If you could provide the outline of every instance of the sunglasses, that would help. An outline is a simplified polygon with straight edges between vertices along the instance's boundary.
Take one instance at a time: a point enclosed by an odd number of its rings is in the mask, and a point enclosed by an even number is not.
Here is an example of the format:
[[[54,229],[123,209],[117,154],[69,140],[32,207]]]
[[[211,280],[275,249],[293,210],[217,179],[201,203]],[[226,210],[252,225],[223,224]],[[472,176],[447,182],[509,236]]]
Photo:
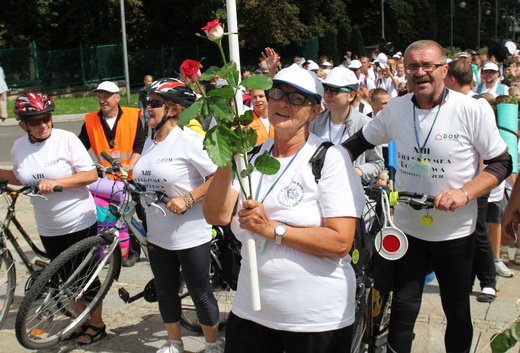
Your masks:
[[[163,106],[166,102],[162,100],[153,99],[148,101],[146,105],[147,106],[151,106],[153,108],[159,108]]]
[[[32,127],[36,127],[40,126],[42,122],[45,124],[49,123],[51,120],[52,116],[53,115],[49,114],[41,118],[37,119],[30,119],[26,121],[27,124]]]
[[[345,87],[346,88],[336,88],[324,85],[323,84],[324,91],[325,93],[329,92],[333,95],[336,95],[341,92],[351,92],[351,90],[350,89]]]
[[[269,93],[269,98],[276,100],[280,100],[285,96],[287,96],[288,100],[291,104],[299,106],[299,105],[303,105],[304,103],[308,98],[308,97],[300,93],[294,92],[288,93],[283,91],[283,90],[276,88],[271,88],[268,93]]]

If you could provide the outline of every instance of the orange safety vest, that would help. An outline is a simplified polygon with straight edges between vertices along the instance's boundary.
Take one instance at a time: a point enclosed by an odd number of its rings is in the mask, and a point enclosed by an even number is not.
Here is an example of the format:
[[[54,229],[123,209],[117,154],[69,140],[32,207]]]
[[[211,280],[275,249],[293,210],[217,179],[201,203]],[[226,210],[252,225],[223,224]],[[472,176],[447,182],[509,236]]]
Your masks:
[[[116,143],[114,148],[110,145],[104,132],[100,116],[98,111],[90,113],[85,116],[85,124],[91,147],[99,164],[105,167],[110,166],[110,163],[101,156],[101,152],[105,151],[111,156],[114,149],[118,149],[120,153],[120,160],[122,164],[128,164],[133,152],[133,146],[137,130],[137,124],[140,124],[139,110],[131,107],[120,107],[122,112],[118,117],[114,139]],[[133,178],[131,171],[128,176],[128,181]]]
[[[256,144],[258,145],[263,143],[266,139],[275,137],[274,136],[274,129],[270,124],[269,134],[267,131],[262,121],[261,121],[259,116],[253,111],[253,114],[254,118],[249,127],[256,131],[257,135],[257,140]]]

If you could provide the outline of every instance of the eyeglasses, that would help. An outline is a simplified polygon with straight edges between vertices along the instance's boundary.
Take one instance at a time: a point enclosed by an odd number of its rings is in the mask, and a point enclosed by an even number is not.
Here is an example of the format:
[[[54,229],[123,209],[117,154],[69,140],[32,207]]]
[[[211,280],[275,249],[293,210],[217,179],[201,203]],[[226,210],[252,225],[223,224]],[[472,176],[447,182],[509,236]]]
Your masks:
[[[352,92],[352,90],[346,87],[340,88],[336,88],[324,85],[323,84],[324,89],[324,93],[330,92],[330,94],[335,96],[336,95],[341,92],[348,92],[346,93]]]
[[[33,127],[37,127],[41,125],[42,121],[45,124],[49,123],[52,117],[52,115],[50,114],[48,114],[43,117],[38,119],[32,119],[26,120],[26,122],[29,126]]]
[[[426,64],[422,65],[410,65],[406,67],[406,72],[409,73],[413,73],[418,72],[421,67],[423,71],[426,72],[432,72],[438,67],[446,65],[447,64]]]
[[[287,96],[288,100],[291,104],[299,106],[299,105],[303,105],[304,103],[308,98],[308,97],[300,93],[294,92],[287,93],[280,89],[276,88],[271,88],[269,91],[269,98],[276,100],[280,100],[285,96]]]
[[[146,106],[151,106],[153,108],[159,108],[163,106],[166,102],[161,100],[153,99],[152,100],[148,100]]]

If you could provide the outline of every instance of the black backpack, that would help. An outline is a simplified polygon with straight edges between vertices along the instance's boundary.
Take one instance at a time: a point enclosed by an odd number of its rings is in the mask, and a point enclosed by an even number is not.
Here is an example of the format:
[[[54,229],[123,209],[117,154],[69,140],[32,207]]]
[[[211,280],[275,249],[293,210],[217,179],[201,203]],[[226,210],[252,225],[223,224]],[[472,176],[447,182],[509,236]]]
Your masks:
[[[223,274],[224,278],[232,290],[236,290],[241,263],[241,242],[237,240],[232,232],[229,224],[222,227],[215,227],[218,234],[222,229],[222,242],[220,242],[219,250],[221,253],[221,259]],[[317,184],[321,176],[321,171],[323,167],[325,157],[327,150],[334,144],[328,141],[327,141],[321,144],[310,159],[309,162],[312,166],[312,172]],[[249,160],[260,150],[259,145],[249,154]]]

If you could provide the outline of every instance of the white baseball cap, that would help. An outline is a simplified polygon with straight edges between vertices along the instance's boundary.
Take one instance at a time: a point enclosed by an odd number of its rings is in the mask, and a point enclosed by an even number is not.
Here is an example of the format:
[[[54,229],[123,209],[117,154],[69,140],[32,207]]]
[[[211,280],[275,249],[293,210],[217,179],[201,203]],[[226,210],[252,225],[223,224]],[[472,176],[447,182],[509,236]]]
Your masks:
[[[516,54],[517,48],[516,44],[513,42],[509,41],[504,44],[504,45],[507,49],[510,55],[512,55]]]
[[[488,70],[490,71],[494,71],[498,72],[499,70],[498,65],[494,63],[489,61],[485,63],[482,70],[484,71]]]
[[[320,102],[323,94],[323,87],[317,76],[310,72],[301,68],[296,64],[292,64],[292,65],[279,71],[273,78],[273,83],[283,83],[293,87],[301,91],[302,92],[310,95],[317,99],[318,102]]]
[[[388,61],[388,59],[387,55],[383,53],[379,53],[377,56],[376,60],[379,64],[379,66],[383,69],[385,69]]]
[[[320,65],[330,67],[333,65],[330,63],[331,62],[325,61]]]
[[[362,63],[358,60],[352,60],[350,64],[348,66],[349,70],[350,69],[356,70],[362,67]]]
[[[327,75],[323,82],[323,85],[332,87],[337,88],[348,88],[353,91],[357,91],[359,85],[359,81],[354,72],[347,68],[339,66],[332,69]]]
[[[114,82],[109,81],[105,81],[96,86],[98,87],[91,92],[94,92],[95,93],[99,91],[104,91],[110,93],[120,93],[120,89],[119,88]]]
[[[308,65],[307,70],[311,71],[312,70],[319,70],[319,67],[317,63],[311,61]]]

